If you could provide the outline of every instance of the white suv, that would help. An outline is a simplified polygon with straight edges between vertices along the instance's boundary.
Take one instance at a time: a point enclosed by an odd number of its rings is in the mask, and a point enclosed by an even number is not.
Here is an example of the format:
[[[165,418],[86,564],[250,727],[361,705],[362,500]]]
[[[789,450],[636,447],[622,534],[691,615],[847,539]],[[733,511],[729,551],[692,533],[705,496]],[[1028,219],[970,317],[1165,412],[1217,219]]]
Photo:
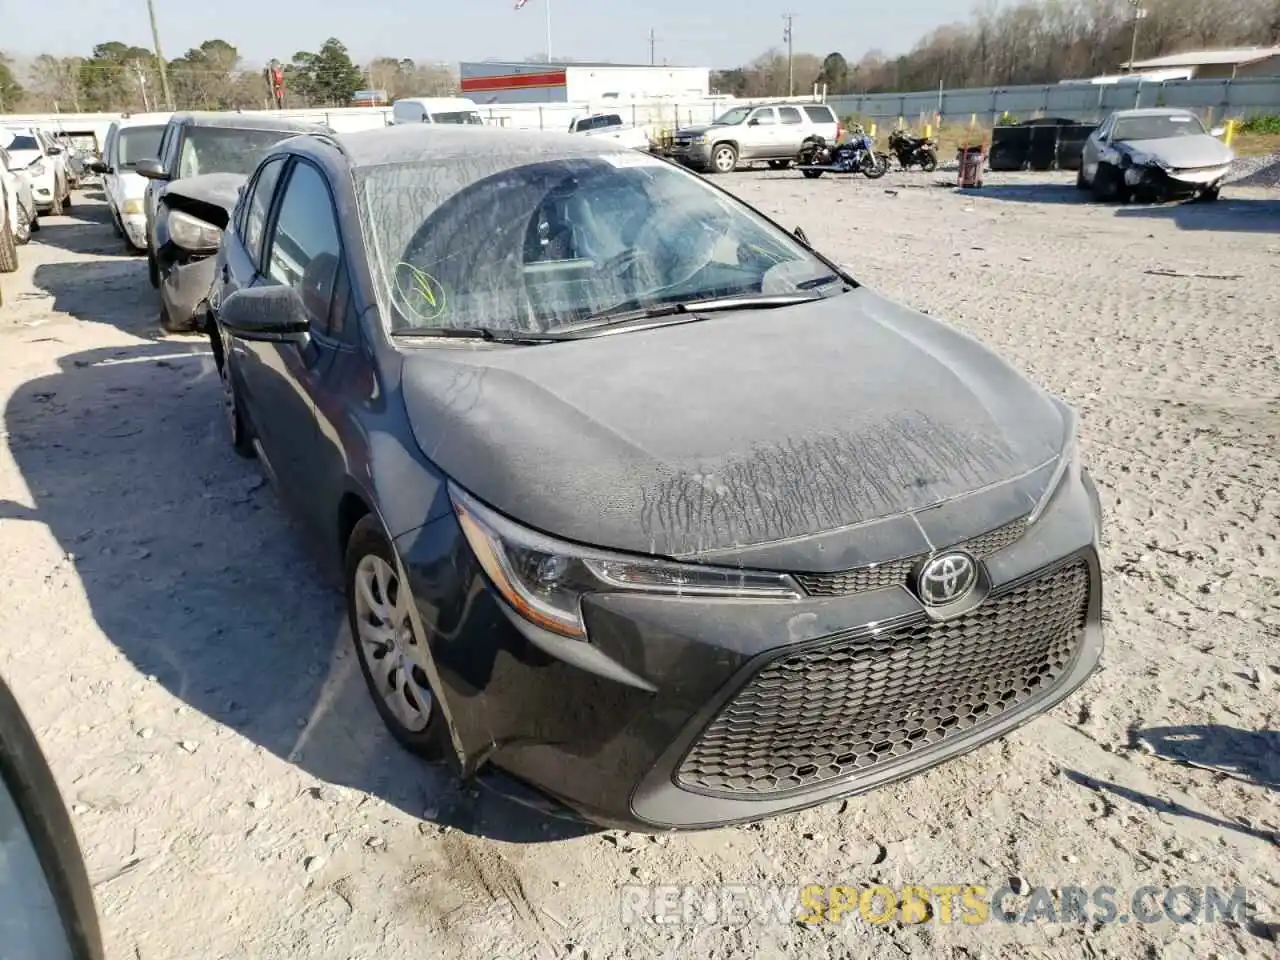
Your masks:
[[[839,142],[842,132],[841,125],[832,108],[824,103],[782,103],[778,104],[748,104],[732,107],[709,125],[677,129],[673,136],[669,157],[689,166],[714,173],[729,173],[745,161],[765,161],[776,170],[790,165],[807,141],[819,138],[829,143]]]

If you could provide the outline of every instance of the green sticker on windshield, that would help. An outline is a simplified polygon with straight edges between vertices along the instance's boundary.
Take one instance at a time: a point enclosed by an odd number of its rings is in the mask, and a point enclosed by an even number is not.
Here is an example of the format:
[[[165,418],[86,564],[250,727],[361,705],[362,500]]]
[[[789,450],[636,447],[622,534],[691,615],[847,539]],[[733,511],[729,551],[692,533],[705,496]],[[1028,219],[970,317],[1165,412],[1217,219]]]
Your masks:
[[[447,301],[445,290],[436,279],[426,272],[406,262],[400,262],[396,267],[394,274],[394,281],[396,300],[401,309],[409,317],[416,320],[427,322],[437,319],[445,312]]]

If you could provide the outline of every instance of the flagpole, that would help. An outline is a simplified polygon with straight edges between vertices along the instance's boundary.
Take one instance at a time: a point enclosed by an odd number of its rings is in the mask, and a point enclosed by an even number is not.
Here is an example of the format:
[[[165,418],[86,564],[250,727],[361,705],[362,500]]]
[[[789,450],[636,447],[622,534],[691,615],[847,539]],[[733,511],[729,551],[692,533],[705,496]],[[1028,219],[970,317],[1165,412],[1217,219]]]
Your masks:
[[[544,0],[546,31],[546,58],[549,63],[552,59],[552,39],[551,0]]]

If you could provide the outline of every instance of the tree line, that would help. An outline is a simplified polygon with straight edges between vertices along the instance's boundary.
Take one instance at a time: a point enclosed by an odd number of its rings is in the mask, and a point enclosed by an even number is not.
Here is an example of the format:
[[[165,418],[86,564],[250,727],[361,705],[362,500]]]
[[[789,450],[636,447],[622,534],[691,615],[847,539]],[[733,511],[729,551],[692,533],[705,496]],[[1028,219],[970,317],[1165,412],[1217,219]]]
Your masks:
[[[88,57],[39,55],[23,65],[0,52],[0,113],[35,112],[133,112],[166,109],[163,80],[167,80],[175,109],[258,109],[275,105],[266,69],[246,67],[235,45],[214,38],[165,63],[165,77],[161,77],[160,62],[151,50],[114,41],[96,45]],[[390,97],[450,95],[457,90],[457,78],[449,68],[439,64],[422,64],[409,59],[379,57],[363,67],[356,64],[340,40],[331,37],[315,51],[299,51],[281,65],[284,81],[284,107],[345,106],[359,90],[383,90]]]
[[[852,62],[837,51],[824,57],[796,54],[791,64],[797,94],[809,92],[813,84],[826,84],[829,94],[892,92],[1047,83],[1121,72],[1121,64],[1128,61],[1133,41],[1134,5],[1127,0],[1030,0],[1004,5],[988,0],[966,22],[944,25],[930,32],[907,53],[896,57],[874,50]],[[1280,45],[1280,0],[1140,0],[1148,15],[1138,23],[1137,58],[1146,59],[1187,50],[1222,47]],[[774,48],[740,68],[714,72],[712,82],[718,92],[744,97],[783,95],[788,92],[789,70],[786,56]]]

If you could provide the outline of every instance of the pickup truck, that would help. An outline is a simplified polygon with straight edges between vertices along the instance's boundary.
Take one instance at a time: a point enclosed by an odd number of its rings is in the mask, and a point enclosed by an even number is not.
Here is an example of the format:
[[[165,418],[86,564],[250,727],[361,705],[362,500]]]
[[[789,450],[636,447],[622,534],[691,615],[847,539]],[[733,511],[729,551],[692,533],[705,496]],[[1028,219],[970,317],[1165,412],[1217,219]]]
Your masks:
[[[631,148],[646,151],[650,149],[651,143],[649,135],[643,128],[624,124],[620,114],[597,114],[589,116],[576,118],[570,123],[569,132],[614,139]]]

